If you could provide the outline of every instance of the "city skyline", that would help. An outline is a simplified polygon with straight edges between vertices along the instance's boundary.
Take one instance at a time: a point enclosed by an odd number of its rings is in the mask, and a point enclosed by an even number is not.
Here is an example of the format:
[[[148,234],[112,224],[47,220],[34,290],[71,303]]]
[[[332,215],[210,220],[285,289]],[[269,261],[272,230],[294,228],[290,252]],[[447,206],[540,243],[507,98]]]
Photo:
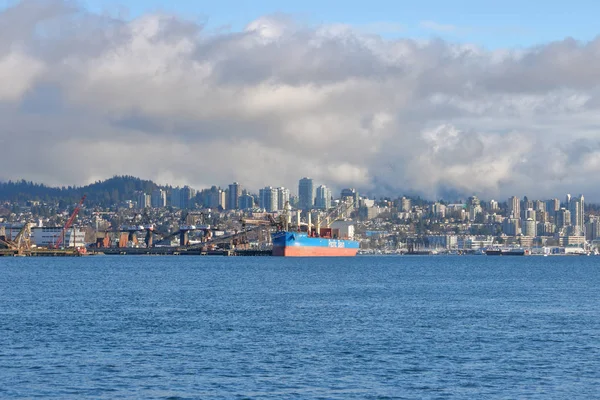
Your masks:
[[[168,196],[171,204],[184,204],[198,193],[217,190],[219,199],[214,201],[229,204],[234,197],[238,199],[246,195],[251,195],[259,198],[262,189],[285,190],[285,200],[292,196],[299,200],[303,180],[311,180],[312,190],[312,206],[316,206],[319,195],[319,189],[324,190],[333,199],[340,199],[346,197],[362,197],[370,199],[391,199],[418,198],[429,203],[441,202],[446,203],[461,202],[467,205],[473,198],[489,205],[495,204],[496,208],[500,204],[506,204],[508,209],[516,209],[516,215],[521,211],[520,204],[524,202],[531,204],[554,201],[557,207],[570,203],[569,199],[583,198],[583,194],[574,191],[570,193],[563,194],[567,200],[565,201],[560,200],[560,194],[554,194],[548,197],[534,198],[525,194],[504,198],[490,198],[480,197],[475,193],[468,196],[462,196],[451,198],[428,198],[406,191],[400,191],[394,194],[383,196],[361,191],[351,187],[332,188],[325,182],[317,182],[309,177],[303,177],[298,180],[294,190],[281,186],[267,184],[256,189],[248,187],[238,181],[227,184],[213,184],[203,187],[194,187],[187,184],[181,185],[174,185],[169,183],[148,181],[157,186],[155,190],[144,192],[139,192],[139,195],[144,195],[142,202],[150,204],[166,204]],[[53,187],[41,182],[30,182],[35,185],[43,185],[49,189],[61,187]],[[68,187],[77,190],[84,190],[84,186],[68,185]],[[238,196],[232,197],[230,193],[232,187],[236,189]],[[24,180],[18,179],[10,182],[17,184]],[[589,200],[586,204],[600,204]],[[96,183],[106,182],[111,179],[96,181]],[[539,207],[531,205],[530,209]],[[577,197],[571,193],[578,193]],[[112,178],[121,178],[119,175]],[[130,177],[134,179],[141,179],[136,177]],[[285,201],[278,202],[283,205]],[[186,194],[181,194],[182,190]]]
[[[95,1],[78,5],[65,0],[5,2],[0,11],[0,71],[10,84],[0,87],[0,116],[4,124],[0,140],[6,150],[0,180],[25,179],[55,186],[84,185],[112,175],[127,174],[181,186],[208,187],[214,182],[224,185],[237,181],[257,190],[268,180],[288,189],[295,187],[299,176],[310,176],[336,191],[349,186],[380,197],[404,193],[431,199],[467,197],[475,193],[483,198],[506,198],[518,192],[536,198],[550,198],[556,193],[584,192],[590,201],[600,201],[600,151],[597,116],[600,105],[599,38],[569,16],[560,27],[573,35],[554,29],[561,7],[558,2],[526,4],[509,15],[489,6],[467,2],[450,7],[439,3],[420,4],[411,13],[388,21],[356,19],[367,7],[353,4],[345,10],[308,4],[315,14],[303,16],[299,3],[279,7],[273,2],[250,3],[231,14],[236,21],[229,29],[217,29],[218,21],[208,23],[195,17],[204,13],[197,4],[182,3],[159,12],[161,3]],[[534,17],[537,35],[515,35],[508,44],[493,43],[493,37],[509,37],[501,31],[517,19]],[[225,6],[206,6],[206,18],[226,19]],[[588,1],[573,15],[589,18],[598,6]],[[132,10],[121,14],[103,11],[119,4]],[[494,34],[472,30],[478,20]],[[398,10],[391,2],[379,3],[378,9]],[[390,35],[395,22],[405,27]]]

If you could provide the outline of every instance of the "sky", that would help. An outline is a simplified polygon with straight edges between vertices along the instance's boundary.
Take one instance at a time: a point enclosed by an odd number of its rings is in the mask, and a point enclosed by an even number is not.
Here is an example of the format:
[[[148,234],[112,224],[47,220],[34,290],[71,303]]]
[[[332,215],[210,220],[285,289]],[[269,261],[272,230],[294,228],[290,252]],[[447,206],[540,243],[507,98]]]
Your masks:
[[[158,11],[174,13],[205,23],[212,29],[222,29],[241,30],[251,21],[262,16],[277,13],[288,14],[307,24],[349,24],[361,29],[390,38],[407,36],[424,39],[435,37],[469,42],[490,48],[531,46],[571,37],[580,40],[592,40],[597,34],[597,17],[600,13],[600,2],[592,0],[577,0],[568,2],[557,0],[507,0],[500,2],[473,0],[422,0],[418,1],[386,0],[371,0],[367,2],[355,0],[302,0],[265,0],[175,1],[169,2],[162,0],[88,0],[84,3],[94,11],[107,13],[124,12],[130,17]]]
[[[600,202],[600,43],[593,19],[600,7],[593,2],[505,2],[495,8],[472,1],[447,3],[442,1],[398,2],[287,2],[261,1],[178,2],[90,0],[77,3],[65,0],[4,0],[0,15],[0,121],[0,146],[4,149],[0,180],[25,179],[52,185],[82,185],[116,175],[132,175],[174,185],[189,185],[198,189],[237,181],[253,192],[264,186],[285,186],[296,192],[299,178],[308,176],[336,191],[349,186],[377,196],[420,195],[430,199],[454,200],[472,195],[502,200],[514,195],[545,199],[583,192],[588,200]]]

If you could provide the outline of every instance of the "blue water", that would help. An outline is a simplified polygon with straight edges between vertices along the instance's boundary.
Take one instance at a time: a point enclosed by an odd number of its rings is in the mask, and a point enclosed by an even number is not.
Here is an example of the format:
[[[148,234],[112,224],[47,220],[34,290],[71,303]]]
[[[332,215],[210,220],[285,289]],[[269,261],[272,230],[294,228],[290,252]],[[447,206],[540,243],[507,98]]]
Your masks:
[[[135,398],[154,399],[239,398],[302,399],[475,398],[580,399],[600,398],[600,257],[521,257],[449,256],[359,257],[348,259],[311,259],[199,257],[137,257],[101,256],[70,259],[32,258],[0,258],[0,398]]]

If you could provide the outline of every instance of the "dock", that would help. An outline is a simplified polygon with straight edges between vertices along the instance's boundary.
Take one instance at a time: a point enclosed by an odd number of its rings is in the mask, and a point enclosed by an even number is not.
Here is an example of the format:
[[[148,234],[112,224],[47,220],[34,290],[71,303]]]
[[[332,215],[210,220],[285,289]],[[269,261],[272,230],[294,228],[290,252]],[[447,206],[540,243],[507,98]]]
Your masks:
[[[54,257],[74,257],[100,255],[139,255],[162,256],[271,256],[271,250],[212,250],[190,249],[178,247],[155,247],[153,248],[103,248],[82,253],[74,249],[65,249],[61,250],[47,249],[33,249],[19,252],[18,250],[8,249],[0,250],[0,256]]]
[[[72,249],[60,250],[41,249],[37,250],[27,250],[19,252],[18,250],[8,249],[0,249],[0,257],[5,256],[16,256],[39,257],[77,257],[86,255]]]

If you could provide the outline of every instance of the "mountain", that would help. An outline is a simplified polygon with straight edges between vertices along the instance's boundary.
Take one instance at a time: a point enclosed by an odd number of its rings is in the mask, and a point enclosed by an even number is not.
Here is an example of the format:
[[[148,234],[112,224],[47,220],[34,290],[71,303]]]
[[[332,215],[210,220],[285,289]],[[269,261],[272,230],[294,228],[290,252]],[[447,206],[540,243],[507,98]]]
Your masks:
[[[142,191],[149,194],[156,188],[167,188],[148,180],[144,180],[131,176],[115,176],[109,179],[80,187],[50,187],[45,185],[23,180],[17,181],[0,182],[0,202],[10,202],[23,203],[29,201],[40,201],[46,203],[52,203],[57,202],[71,204],[75,203],[86,193],[86,206],[95,206],[108,207],[126,200],[134,200],[137,192]]]

